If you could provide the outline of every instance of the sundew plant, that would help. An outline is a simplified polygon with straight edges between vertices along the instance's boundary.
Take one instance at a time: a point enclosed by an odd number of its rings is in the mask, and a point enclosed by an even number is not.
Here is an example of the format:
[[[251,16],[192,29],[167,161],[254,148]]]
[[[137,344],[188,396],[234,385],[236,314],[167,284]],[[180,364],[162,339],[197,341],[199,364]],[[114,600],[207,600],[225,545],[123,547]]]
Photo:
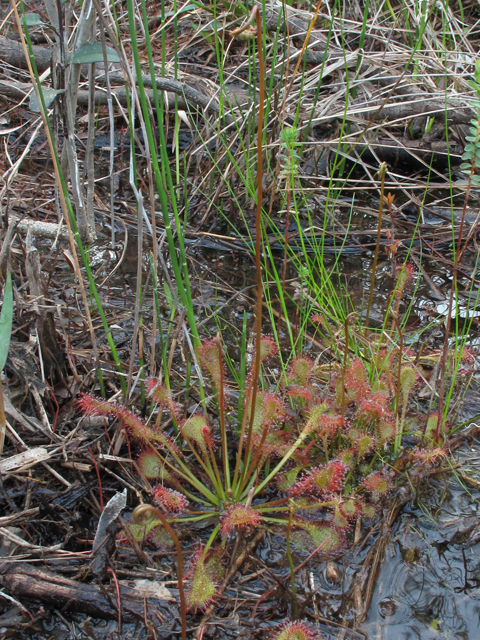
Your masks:
[[[273,338],[263,335],[258,346],[261,365],[260,382],[255,385],[252,370],[246,377],[242,419],[232,401],[224,366],[222,339],[218,336],[202,343],[196,352],[202,369],[208,373],[214,398],[210,409],[181,420],[182,413],[167,388],[154,379],[149,381],[150,397],[160,410],[146,422],[126,408],[86,394],[80,402],[83,413],[117,417],[137,444],[138,452],[136,463],[138,473],[151,483],[150,501],[179,533],[203,520],[210,523],[209,538],[196,550],[186,600],[191,611],[204,608],[213,600],[223,572],[221,560],[231,541],[249,536],[261,527],[287,535],[295,550],[315,551],[328,556],[337,554],[348,544],[350,531],[355,523],[374,520],[384,499],[407,477],[406,468],[417,476],[429,471],[445,457],[445,436],[436,437],[438,416],[431,416],[426,426],[416,425],[419,445],[405,452],[400,444],[410,397],[417,382],[417,372],[408,364],[399,363],[400,352],[380,353],[374,365],[380,373],[373,385],[369,380],[365,366],[360,360],[354,360],[337,370],[328,384],[319,384],[316,363],[308,357],[300,356],[292,361],[286,373],[286,380],[277,392],[269,390],[267,366],[278,356]],[[159,518],[130,524],[130,534],[139,542],[159,547],[172,544]],[[173,424],[179,429],[175,438]]]

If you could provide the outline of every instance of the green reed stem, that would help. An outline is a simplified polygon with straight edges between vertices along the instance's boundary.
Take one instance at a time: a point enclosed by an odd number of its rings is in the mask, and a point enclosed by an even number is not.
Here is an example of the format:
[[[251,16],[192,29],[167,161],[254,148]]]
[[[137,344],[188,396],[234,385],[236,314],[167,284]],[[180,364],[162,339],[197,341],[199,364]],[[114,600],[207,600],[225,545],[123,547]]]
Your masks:
[[[152,163],[158,195],[160,201],[171,261],[176,281],[178,293],[186,310],[186,313],[195,345],[200,343],[194,313],[181,222],[179,218],[176,203],[175,191],[169,165],[162,122],[159,127],[161,168],[156,150],[157,146],[153,133],[143,80],[136,34],[133,0],[128,0],[127,4],[133,61],[134,61],[138,91]],[[149,34],[145,2],[142,0],[142,11],[144,26],[146,33],[146,46],[152,83],[156,111],[160,111],[160,104],[155,79],[155,73],[152,49]],[[162,171],[165,175],[171,198],[171,203],[175,219],[176,233],[180,251],[181,267],[178,260],[169,214],[169,201],[167,196],[166,187],[162,178]]]
[[[295,581],[295,572],[293,560],[291,552],[290,541],[290,536],[293,518],[294,508],[292,504],[290,504],[289,513],[289,518],[287,527],[286,538],[286,551],[290,569],[290,578],[291,588],[293,599],[293,617],[296,621],[299,617],[299,611],[298,600],[296,592]]]
[[[365,327],[368,327],[369,317],[371,306],[372,305],[377,265],[380,243],[381,231],[381,227],[383,207],[384,193],[385,178],[387,171],[387,164],[383,161],[380,165],[378,173],[381,179],[380,199],[377,229],[377,236],[375,252],[371,278],[370,291],[365,320]]]

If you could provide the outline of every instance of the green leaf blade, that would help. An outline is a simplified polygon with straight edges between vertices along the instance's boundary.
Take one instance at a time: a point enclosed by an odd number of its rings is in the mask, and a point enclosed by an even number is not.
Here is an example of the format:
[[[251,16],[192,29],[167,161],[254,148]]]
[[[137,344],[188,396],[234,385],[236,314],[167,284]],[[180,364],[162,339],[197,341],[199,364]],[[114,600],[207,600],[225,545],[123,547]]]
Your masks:
[[[2,371],[5,365],[8,353],[11,335],[13,316],[13,296],[11,276],[10,272],[8,272],[4,292],[4,296],[1,314],[0,315],[0,371]]]
[[[39,89],[42,93],[45,105],[47,109],[52,105],[57,95],[64,93],[65,90],[59,90],[43,88],[39,87]],[[39,113],[41,112],[40,106],[37,99],[36,94],[32,93],[29,104],[29,109],[34,112]]]
[[[84,45],[74,52],[71,62],[74,64],[89,64],[102,62],[104,61],[102,45],[101,42],[96,42]],[[110,62],[120,62],[120,59],[117,53],[109,47],[106,47],[107,61]]]
[[[32,27],[41,26],[44,24],[39,14],[35,13],[26,13],[24,17],[26,26],[28,27]]]

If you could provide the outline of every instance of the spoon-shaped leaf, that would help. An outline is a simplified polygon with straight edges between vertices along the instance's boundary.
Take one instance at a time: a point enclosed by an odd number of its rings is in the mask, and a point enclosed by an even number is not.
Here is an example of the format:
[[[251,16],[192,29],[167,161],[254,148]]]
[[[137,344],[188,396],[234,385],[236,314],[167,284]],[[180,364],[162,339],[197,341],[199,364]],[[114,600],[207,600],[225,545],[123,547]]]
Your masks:
[[[73,55],[71,62],[74,64],[85,64],[102,62],[104,61],[102,45],[100,41],[99,42],[91,43],[81,46]],[[106,47],[107,59],[108,62],[120,62],[120,59],[118,55],[113,49]]]
[[[27,27],[33,27],[40,26],[44,24],[39,14],[35,13],[26,13],[24,17]]]
[[[38,87],[42,92],[45,105],[47,109],[52,105],[57,95],[64,93],[65,90],[59,90],[43,88]],[[36,94],[31,94],[29,106],[30,110],[35,112],[40,113],[40,106],[37,99]]]

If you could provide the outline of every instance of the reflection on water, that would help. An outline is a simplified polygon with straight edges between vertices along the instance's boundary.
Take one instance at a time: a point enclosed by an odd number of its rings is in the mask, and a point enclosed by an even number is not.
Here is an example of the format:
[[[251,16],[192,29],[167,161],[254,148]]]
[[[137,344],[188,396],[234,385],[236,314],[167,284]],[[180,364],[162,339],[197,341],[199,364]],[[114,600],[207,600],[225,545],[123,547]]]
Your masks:
[[[434,521],[419,508],[412,508],[404,513],[392,533],[391,542],[387,547],[385,561],[381,569],[366,622],[361,627],[372,640],[441,640],[445,639],[466,640],[478,640],[480,636],[480,523],[477,496],[469,497],[459,488],[452,491],[445,506],[438,509]],[[441,490],[439,487],[431,498],[430,509],[434,508],[435,499],[441,501]]]

